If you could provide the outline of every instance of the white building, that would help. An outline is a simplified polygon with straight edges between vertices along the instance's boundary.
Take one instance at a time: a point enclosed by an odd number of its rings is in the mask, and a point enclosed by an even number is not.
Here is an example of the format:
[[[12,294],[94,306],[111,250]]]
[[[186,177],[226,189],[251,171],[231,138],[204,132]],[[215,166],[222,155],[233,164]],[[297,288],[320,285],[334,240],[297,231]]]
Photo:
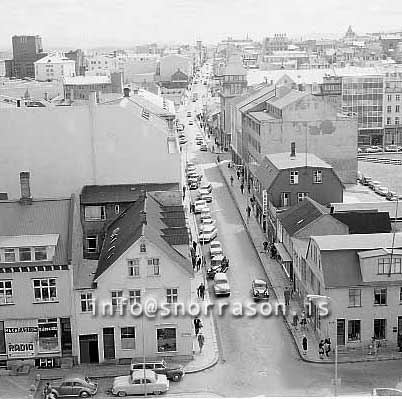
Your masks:
[[[75,61],[67,58],[62,54],[53,54],[40,59],[34,63],[35,67],[35,79],[38,81],[45,81],[60,80],[65,77],[70,77],[75,76]]]

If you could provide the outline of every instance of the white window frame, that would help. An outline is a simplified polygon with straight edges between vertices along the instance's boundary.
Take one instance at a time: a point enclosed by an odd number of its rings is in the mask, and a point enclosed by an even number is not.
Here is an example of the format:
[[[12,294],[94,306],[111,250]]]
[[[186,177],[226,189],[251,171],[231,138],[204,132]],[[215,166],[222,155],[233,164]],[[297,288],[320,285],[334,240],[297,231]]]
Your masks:
[[[4,248],[3,252],[4,256],[4,262],[7,263],[15,263],[17,261],[16,250],[15,248]],[[7,254],[11,254],[13,253],[14,255],[14,260],[11,261],[7,260]]]
[[[127,260],[128,270],[128,276],[132,278],[136,278],[140,277],[140,258],[132,258],[134,259],[129,259]]]
[[[148,276],[160,276],[160,262],[159,258],[148,258],[147,262],[148,272]]]
[[[136,331],[135,326],[126,326],[124,327],[120,327],[120,339],[121,349],[124,350],[135,350],[136,348]],[[123,331],[127,329],[132,329],[133,333],[130,337],[123,337]],[[126,330],[124,335],[128,335],[128,333]],[[128,341],[132,339],[132,342]]]
[[[19,248],[18,249],[18,256],[19,262],[32,262],[33,260],[32,252],[32,248],[30,247],[21,247]],[[29,253],[30,257],[28,260],[22,260],[21,257],[21,252],[25,252],[27,255],[28,251],[29,249]]]
[[[123,303],[123,290],[113,290],[111,291],[112,305],[112,309],[115,311],[122,309]]]
[[[393,106],[389,105],[387,107],[387,113],[391,113],[392,111],[392,107]]]
[[[166,302],[169,304],[177,303],[178,301],[178,288],[167,288],[166,291]]]
[[[298,192],[297,195],[297,201],[298,203],[303,201],[305,198],[309,196],[309,193],[307,192]]]
[[[93,312],[94,301],[93,294],[92,292],[81,292],[80,297],[80,303],[81,311],[82,313],[86,313]],[[85,306],[85,310],[84,308]]]
[[[314,170],[313,173],[313,183],[316,184],[321,184],[322,182],[322,170]]]
[[[95,206],[85,206],[84,211],[85,222],[86,221],[102,221],[106,220],[106,207],[103,205]],[[87,210],[94,210],[96,209],[99,208],[99,216],[89,215],[87,214]]]
[[[34,260],[37,261],[44,261],[48,260],[47,246],[43,246],[41,247],[34,247],[33,251],[34,253]],[[37,253],[43,253],[45,254],[45,258],[43,259],[37,259]]]
[[[14,303],[13,292],[13,281],[9,279],[5,280],[0,280],[0,305],[5,305],[12,304]],[[10,285],[10,287],[6,287],[6,283]]]
[[[34,303],[49,303],[58,301],[57,292],[57,279],[53,277],[46,277],[44,278],[36,278],[32,279]],[[44,299],[43,293],[47,291],[48,293],[48,298]],[[37,290],[39,290],[40,295],[39,299],[36,295]],[[55,295],[52,296],[52,286],[54,289]],[[39,281],[39,285],[35,285],[35,281]],[[52,281],[54,281],[54,285],[50,285]]]
[[[289,183],[292,185],[297,185],[299,182],[299,173],[296,169],[296,171],[290,171],[289,179]]]
[[[98,250],[98,236],[96,235],[90,235],[86,236],[86,251],[89,253],[96,253]],[[95,241],[96,245],[95,248],[93,248],[89,246],[89,242],[92,242],[90,241]]]
[[[141,302],[141,289],[129,289],[129,304],[131,305],[136,304],[140,304]]]

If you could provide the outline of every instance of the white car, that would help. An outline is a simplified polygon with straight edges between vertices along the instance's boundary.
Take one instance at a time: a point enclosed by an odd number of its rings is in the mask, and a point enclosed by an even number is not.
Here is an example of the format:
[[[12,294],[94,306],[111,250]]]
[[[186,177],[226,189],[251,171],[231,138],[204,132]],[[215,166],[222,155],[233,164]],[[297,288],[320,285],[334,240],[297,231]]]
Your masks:
[[[205,217],[201,220],[200,229],[199,228],[200,232],[203,228],[203,226],[215,226],[216,224],[215,220],[210,217]]]
[[[203,226],[202,224],[199,234],[199,240],[201,244],[207,243],[212,241],[213,240],[217,237],[217,231],[216,227],[212,225],[207,226]]]
[[[191,171],[187,172],[187,179],[192,178],[196,178],[200,181],[201,180],[201,176],[198,172],[194,171]]]
[[[372,396],[402,396],[402,391],[398,389],[392,388],[374,388],[373,391]]]
[[[386,195],[388,192],[389,191],[388,187],[382,186],[375,186],[375,187],[374,191],[378,194],[382,196],[386,196]]]
[[[193,120],[190,119],[188,122],[189,125],[193,125]]]
[[[206,207],[201,210],[200,217],[200,222],[203,223],[204,221],[205,220],[212,219],[212,218],[209,207],[206,206]]]
[[[212,257],[218,255],[223,255],[223,250],[220,241],[212,241],[210,244],[210,256]]]
[[[210,194],[212,191],[212,187],[211,183],[207,182],[203,183],[200,187],[200,190],[207,190]]]
[[[214,277],[214,290],[215,296],[227,295],[228,297],[230,294],[230,288],[227,277],[226,273],[216,273]]]
[[[202,209],[207,208],[207,202],[204,200],[196,200],[194,204],[194,209],[195,213],[201,213]]]
[[[169,382],[167,379],[166,375],[158,374],[151,370],[140,370],[131,372],[130,375],[115,377],[113,382],[112,393],[117,396],[122,397],[129,395],[144,395],[145,393],[158,395],[169,390]]]
[[[199,199],[205,200],[209,203],[210,202],[212,202],[212,196],[207,190],[199,189]]]

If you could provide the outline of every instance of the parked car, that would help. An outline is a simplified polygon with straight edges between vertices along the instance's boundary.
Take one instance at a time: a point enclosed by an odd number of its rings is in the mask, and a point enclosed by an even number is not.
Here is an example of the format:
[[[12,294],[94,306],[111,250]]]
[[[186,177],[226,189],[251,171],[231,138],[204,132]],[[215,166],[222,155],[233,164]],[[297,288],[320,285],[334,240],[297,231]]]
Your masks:
[[[208,206],[207,206],[201,210],[200,217],[200,221],[202,224],[204,220],[210,219],[212,218],[211,215],[210,210]]]
[[[188,122],[189,125],[193,125],[193,121],[191,118]]]
[[[77,397],[86,398],[92,396],[96,394],[98,389],[98,383],[94,382],[87,377],[75,376],[69,376],[71,377],[66,377],[61,381],[59,385],[52,385],[52,391],[53,395],[57,398],[66,396],[71,397]]]
[[[387,200],[392,201],[402,201],[402,194],[397,194],[396,192],[392,191],[388,191],[388,192],[385,196]]]
[[[256,279],[252,281],[252,286],[251,290],[253,299],[256,301],[260,300],[269,299],[268,283],[264,280],[260,279]]]
[[[214,220],[210,217],[205,217],[202,221],[201,219],[200,229],[201,231],[203,227],[201,226],[208,226],[212,225],[215,226],[216,224],[215,220]]]
[[[196,179],[189,179],[188,181],[188,185],[190,190],[194,190],[198,189],[199,185],[198,187],[198,180]]]
[[[186,168],[186,172],[187,174],[191,172],[197,172],[197,170],[195,166],[189,165],[191,166],[187,166]]]
[[[207,190],[210,194],[212,191],[212,187],[211,183],[207,182],[204,182],[200,187],[200,191],[201,189],[203,190]]]
[[[201,133],[197,133],[195,138],[197,139],[195,140],[199,140],[199,139],[203,140],[203,135]]]
[[[222,255],[217,255],[211,258],[210,266],[207,270],[207,278],[212,279],[213,279],[216,273],[225,273],[228,269],[228,264],[223,264],[224,256]]]
[[[187,161],[186,164],[186,168],[193,167],[195,167],[195,164],[193,162],[189,161]]]
[[[210,245],[210,256],[212,257],[218,255],[223,255],[223,250],[220,242],[218,241],[212,241]]]
[[[187,117],[191,117],[191,111],[188,111],[187,113]]]
[[[212,198],[213,200],[212,194],[207,191],[208,190],[199,189],[199,194],[198,198],[204,200],[205,200],[209,203],[212,202]]]
[[[205,226],[199,233],[199,242],[203,244],[208,243],[215,239],[217,236],[217,229],[215,226],[211,225],[209,226]]]
[[[204,151],[204,152],[208,150],[207,144],[203,143],[202,145],[201,143],[200,150],[200,151]]]
[[[374,388],[372,394],[372,396],[402,396],[402,391],[394,388]]]
[[[179,138],[179,144],[182,145],[186,144],[188,140],[186,139],[188,138],[183,137],[185,138]]]
[[[194,202],[195,208],[195,213],[201,213],[201,210],[205,208],[206,208],[210,209],[207,207],[207,203],[206,200],[198,200]]]
[[[203,139],[202,138],[200,139],[196,139],[195,141],[197,145],[202,145],[203,143]]]
[[[373,180],[369,182],[368,187],[372,189],[374,189],[374,185],[375,186],[381,185],[381,182],[374,180]]]
[[[187,174],[187,179],[191,178],[195,178],[199,181],[201,180],[201,176],[198,172],[194,171],[188,171]]]
[[[177,131],[184,131],[184,125],[180,123],[177,123],[176,127],[177,129]]]
[[[397,145],[391,144],[393,145],[388,145],[385,147],[385,151],[388,152],[397,152],[402,150],[402,147]]]
[[[378,194],[382,196],[386,196],[386,195],[389,191],[388,187],[382,186],[376,186],[374,189],[374,191]]]
[[[162,374],[166,375],[167,379],[174,381],[180,381],[183,377],[185,373],[184,367],[181,365],[176,365],[168,363],[164,360],[157,360],[145,359],[145,363],[142,359],[133,359],[131,362],[131,368],[130,366],[131,371],[142,370],[145,368],[147,370],[152,370],[158,374]]]
[[[367,147],[366,150],[367,153],[376,153],[383,152],[383,149],[381,147],[377,146],[369,146],[371,147]]]
[[[359,146],[358,149],[358,153],[360,153],[358,154],[363,153],[363,151]]]
[[[225,295],[229,296],[230,294],[230,288],[228,280],[226,273],[216,273],[214,277],[214,290],[215,296],[221,296]]]
[[[115,377],[113,382],[112,393],[120,397],[123,397],[127,395],[141,395],[153,393],[153,394],[158,395],[164,392],[167,392],[169,388],[169,382],[167,379],[166,375],[158,374],[151,370],[141,370],[139,371],[133,371],[130,375]]]
[[[363,176],[361,182],[363,185],[368,186],[369,184],[369,183],[374,179],[369,176]]]

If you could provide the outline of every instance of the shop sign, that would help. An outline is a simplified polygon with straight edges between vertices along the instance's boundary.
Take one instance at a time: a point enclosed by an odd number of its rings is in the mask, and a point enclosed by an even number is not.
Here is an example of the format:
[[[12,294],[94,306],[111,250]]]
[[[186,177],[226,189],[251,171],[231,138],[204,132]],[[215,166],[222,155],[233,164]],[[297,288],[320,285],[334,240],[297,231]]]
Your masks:
[[[9,358],[27,358],[34,357],[36,352],[36,345],[38,338],[38,332],[39,332],[37,320],[22,319],[20,320],[10,320],[4,322],[4,329],[6,341],[7,354]]]
[[[34,357],[35,355],[35,344],[32,342],[28,342],[24,343],[9,343],[7,349],[8,357],[13,358],[25,358]]]

